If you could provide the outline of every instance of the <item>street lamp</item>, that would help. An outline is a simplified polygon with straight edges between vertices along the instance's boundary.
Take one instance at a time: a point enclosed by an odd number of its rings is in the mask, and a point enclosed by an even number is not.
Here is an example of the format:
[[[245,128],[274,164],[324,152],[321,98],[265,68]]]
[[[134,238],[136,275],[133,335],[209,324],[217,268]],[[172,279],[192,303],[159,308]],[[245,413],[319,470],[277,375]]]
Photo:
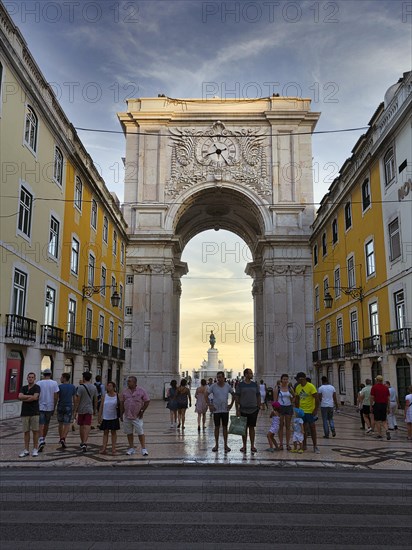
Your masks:
[[[90,286],[83,286],[82,291],[82,301],[86,297],[91,297],[92,295],[100,293],[102,289],[107,288],[112,288],[113,290],[110,300],[113,307],[119,307],[121,296],[118,294],[116,285],[103,285],[97,286],[94,285]]]
[[[335,289],[337,288],[346,295],[350,296],[354,299],[362,302],[364,297],[363,294],[363,287],[327,287],[329,288]],[[331,294],[327,291],[324,297],[324,304],[326,309],[332,308],[333,300]]]

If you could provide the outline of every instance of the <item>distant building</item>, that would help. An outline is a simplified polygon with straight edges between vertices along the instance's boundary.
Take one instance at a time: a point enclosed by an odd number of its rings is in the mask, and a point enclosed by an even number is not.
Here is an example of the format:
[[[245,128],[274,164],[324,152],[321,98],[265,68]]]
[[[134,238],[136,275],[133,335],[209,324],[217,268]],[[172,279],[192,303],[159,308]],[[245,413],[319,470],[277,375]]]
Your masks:
[[[84,369],[103,376],[103,380],[122,380],[124,309],[123,305],[126,241],[126,225],[117,198],[110,193],[32,56],[22,35],[0,3],[0,138],[2,163],[0,221],[1,284],[0,307],[0,419],[20,414],[20,402],[16,400],[21,384],[26,382],[27,372],[34,371],[39,379],[44,368],[50,367],[56,380],[63,371],[70,372],[76,384]],[[120,297],[119,307],[113,307],[110,299],[115,289]],[[95,284],[104,287],[96,291]]]
[[[341,402],[355,404],[359,385],[366,378],[374,378],[380,373],[396,388],[401,399],[405,396],[407,386],[411,384],[412,345],[411,334],[412,312],[412,171],[412,72],[407,72],[385,95],[385,101],[379,105],[370,122],[368,131],[360,138],[322,201],[315,220],[311,240],[313,254],[314,326],[314,340],[313,363],[318,384],[323,374],[336,386]]]

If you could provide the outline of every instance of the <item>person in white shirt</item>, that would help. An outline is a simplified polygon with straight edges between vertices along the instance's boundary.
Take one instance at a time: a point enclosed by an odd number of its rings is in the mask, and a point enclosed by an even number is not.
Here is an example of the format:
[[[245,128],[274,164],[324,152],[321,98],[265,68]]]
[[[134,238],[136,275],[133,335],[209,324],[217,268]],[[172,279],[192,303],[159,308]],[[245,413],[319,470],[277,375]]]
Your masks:
[[[396,390],[391,385],[390,381],[386,381],[385,384],[388,387],[390,395],[389,400],[389,412],[387,416],[388,425],[388,429],[392,431],[398,429],[396,417],[396,412],[400,407],[399,401]]]
[[[329,426],[333,437],[335,437],[336,433],[333,416],[334,404],[337,412],[339,409],[337,400],[335,387],[329,383],[327,378],[328,377],[324,376],[321,378],[322,384],[318,389],[318,392],[320,403],[322,418],[323,422],[324,438],[329,438]]]
[[[37,382],[38,386],[40,387],[39,406],[39,436],[38,451],[41,452],[46,444],[46,438],[51,417],[54,413],[58,399],[59,387],[57,382],[51,379],[52,373],[51,369],[48,368],[42,371],[43,379]]]

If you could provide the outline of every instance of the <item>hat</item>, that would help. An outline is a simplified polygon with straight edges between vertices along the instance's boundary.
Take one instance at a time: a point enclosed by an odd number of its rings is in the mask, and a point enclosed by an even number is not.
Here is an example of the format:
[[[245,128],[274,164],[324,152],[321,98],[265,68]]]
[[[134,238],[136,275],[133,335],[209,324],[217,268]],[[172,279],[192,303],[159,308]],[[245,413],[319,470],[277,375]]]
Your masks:
[[[305,414],[303,410],[300,408],[294,408],[294,411],[296,415],[300,418],[303,418]]]
[[[306,374],[304,372],[300,372],[296,375],[295,379],[298,380],[301,378],[306,378]]]
[[[377,375],[376,378],[376,380],[383,381],[383,376],[379,375]]]
[[[52,373],[51,369],[49,368],[47,368],[43,370],[42,373],[44,375],[51,375]]]
[[[277,401],[274,401],[271,403],[273,408],[275,409],[279,409],[281,408],[281,404]]]

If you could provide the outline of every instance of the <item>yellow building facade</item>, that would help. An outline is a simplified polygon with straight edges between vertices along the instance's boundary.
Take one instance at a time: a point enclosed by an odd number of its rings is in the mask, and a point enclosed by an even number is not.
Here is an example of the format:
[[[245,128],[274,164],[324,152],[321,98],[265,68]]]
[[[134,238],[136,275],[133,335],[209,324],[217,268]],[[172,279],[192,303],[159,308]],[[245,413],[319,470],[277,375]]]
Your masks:
[[[405,202],[398,204],[393,199],[391,189],[404,186],[408,176],[405,166],[410,166],[411,148],[406,144],[411,142],[411,94],[401,94],[410,87],[411,73],[406,73],[399,83],[398,97],[385,96],[385,102],[380,105],[370,121],[367,133],[360,138],[352,151],[352,155],[343,165],[339,175],[332,184],[327,195],[323,198],[314,223],[311,241],[313,253],[314,323],[313,374],[319,384],[321,376],[326,376],[335,387],[342,403],[355,404],[360,384],[381,374],[396,388],[401,401],[411,381],[411,351],[412,289],[411,256],[407,249],[411,239],[411,206]],[[394,150],[395,144],[399,154],[399,164],[387,182],[388,165],[385,161],[388,150]],[[395,259],[392,248],[399,237],[399,254]],[[393,218],[401,231],[392,234]],[[403,295],[403,309],[399,310],[398,298]]]
[[[123,298],[126,242],[126,226],[117,197],[110,193],[35,62],[20,32],[0,4],[0,138],[2,165],[0,212],[1,289],[0,294],[0,419],[19,415],[21,406],[17,395],[29,372],[35,372],[38,379],[45,368],[52,368],[54,379],[59,380],[62,371],[70,372],[75,384],[85,369],[102,376],[104,381],[111,379],[121,382],[124,358],[123,339],[124,315]],[[114,308],[110,299],[114,293],[118,302]]]

